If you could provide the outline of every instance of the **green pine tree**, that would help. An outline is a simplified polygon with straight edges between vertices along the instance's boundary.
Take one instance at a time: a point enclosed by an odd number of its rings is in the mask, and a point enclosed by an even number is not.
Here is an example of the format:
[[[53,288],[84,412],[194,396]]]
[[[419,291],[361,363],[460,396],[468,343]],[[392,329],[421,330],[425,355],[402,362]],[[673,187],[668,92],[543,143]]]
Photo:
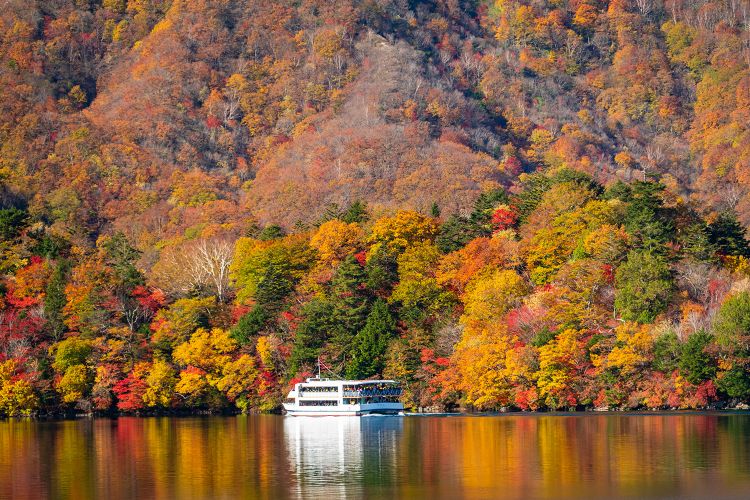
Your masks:
[[[665,374],[671,374],[678,366],[681,350],[681,345],[676,333],[670,330],[660,336],[655,340],[653,348],[653,360],[652,365],[654,369]]]
[[[507,204],[509,199],[503,188],[482,193],[475,202],[474,207],[469,219],[471,230],[473,232],[472,237],[485,236],[491,235],[493,230],[491,222],[492,218],[492,214],[496,206],[500,204]]]
[[[454,214],[449,217],[441,226],[435,241],[435,244],[442,253],[449,253],[461,249],[476,236],[476,229],[467,218]]]
[[[368,288],[373,291],[378,291],[387,292],[391,290],[394,284],[398,279],[398,272],[397,255],[382,247],[375,252],[369,255],[365,267]]]
[[[277,225],[268,225],[262,229],[258,235],[258,239],[264,241],[269,241],[282,238],[285,234],[284,229]]]
[[[564,183],[570,183],[575,184],[583,190],[587,190],[600,195],[602,191],[602,186],[592,179],[589,175],[582,172],[566,168],[563,168],[550,175],[543,173],[536,173],[524,176],[523,180],[521,181],[522,191],[513,196],[512,204],[518,212],[519,216],[519,222],[523,223],[541,202],[545,193],[554,185]]]
[[[354,338],[353,347],[347,367],[347,377],[354,379],[362,379],[378,374],[382,374],[385,364],[385,355],[388,344],[396,329],[396,323],[389,311],[387,304],[379,298],[374,304],[364,327]]]
[[[663,194],[665,186],[657,182],[639,182],[632,183],[628,199],[628,204],[625,215],[625,229],[637,238],[642,248],[652,251],[663,252],[665,249],[664,244],[672,240],[675,234],[675,229],[672,212],[663,206]]]
[[[334,324],[331,334],[332,353],[335,362],[343,362],[349,358],[349,354],[352,347],[352,341],[357,332],[363,328],[369,311],[370,303],[370,294],[367,288],[367,275],[364,269],[355,258],[350,256],[340,264],[332,281],[331,290],[331,299],[334,304],[333,316]]]
[[[57,341],[61,338],[66,329],[64,321],[63,309],[67,300],[65,293],[65,288],[67,281],[69,269],[69,265],[67,261],[59,261],[55,267],[46,288],[44,300],[44,314],[47,321],[47,328],[52,338]]]
[[[290,362],[290,372],[294,374],[298,373],[305,367],[312,369],[323,345],[328,339],[333,328],[334,308],[330,301],[323,299],[314,299],[303,307],[302,314],[304,319],[300,323],[296,329]]]
[[[714,321],[714,332],[716,336],[718,344],[728,350],[735,351],[740,351],[735,353],[745,357],[750,354],[746,346],[750,345],[750,292],[744,291],[727,297],[719,309]]]
[[[367,205],[364,201],[356,200],[351,204],[341,216],[341,221],[348,223],[363,223],[369,220],[369,215]]]
[[[330,203],[326,208],[320,220],[320,225],[331,220],[337,219],[341,219],[344,213],[341,209],[337,203]]]
[[[145,279],[143,275],[137,268],[135,264],[140,258],[141,252],[132,247],[124,234],[119,231],[101,243],[106,255],[107,263],[115,272],[118,281],[117,286],[119,294],[124,295],[135,287],[145,283]]]
[[[293,291],[295,284],[288,263],[281,261],[271,261],[267,267],[262,277],[258,283],[257,289],[255,295],[256,302],[268,310],[278,310],[283,304],[284,299]]]
[[[0,209],[0,240],[11,240],[17,237],[24,227],[26,227],[29,221],[29,215],[27,211],[13,207]]]
[[[657,254],[643,251],[632,251],[628,254],[627,261],[618,268],[616,274],[616,286],[615,307],[623,319],[645,323],[651,323],[657,315],[666,310],[672,295],[674,284],[669,266],[663,257]]]
[[[708,231],[711,242],[716,246],[719,253],[723,255],[730,255],[750,257],[750,245],[747,240],[745,228],[738,221],[735,213],[731,211],[723,211],[713,223],[709,225]]]
[[[695,222],[680,230],[678,237],[682,249],[682,253],[701,261],[711,261],[715,260],[715,255],[717,251],[717,247],[711,241],[710,235],[707,226],[701,222]]]
[[[269,312],[261,305],[257,305],[249,312],[241,317],[235,326],[230,331],[231,336],[241,345],[247,345],[260,333],[267,324],[271,318]]]
[[[56,235],[51,234],[47,234],[42,230],[30,232],[30,236],[37,241],[30,247],[31,253],[50,259],[55,259],[69,255],[70,244],[66,239]]]
[[[740,365],[735,365],[729,370],[725,372],[717,382],[718,389],[726,394],[730,397],[746,401],[750,398],[750,372],[744,367]]]
[[[716,366],[715,361],[706,351],[706,347],[712,342],[713,336],[705,331],[701,330],[689,336],[687,341],[683,345],[679,365],[680,373],[692,384],[696,385],[704,381],[712,378],[716,372]]]
[[[493,230],[491,221],[493,212],[497,205],[509,203],[509,198],[502,188],[482,193],[475,202],[472,212],[468,218],[454,213],[442,224],[435,242],[439,250],[444,253],[449,253],[463,247],[474,238],[491,235]]]
[[[441,214],[441,210],[437,202],[433,202],[432,207],[431,205],[430,215],[434,218],[439,218]]]

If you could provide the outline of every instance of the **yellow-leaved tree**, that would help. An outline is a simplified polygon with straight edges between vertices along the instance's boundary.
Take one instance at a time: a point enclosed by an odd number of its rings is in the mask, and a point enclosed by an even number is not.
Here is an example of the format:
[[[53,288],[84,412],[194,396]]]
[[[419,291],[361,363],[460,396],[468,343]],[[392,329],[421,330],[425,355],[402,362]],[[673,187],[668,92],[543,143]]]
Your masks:
[[[582,363],[582,359],[585,355],[585,350],[580,338],[580,332],[573,329],[566,329],[558,334],[552,341],[540,347],[539,352],[539,369],[536,375],[539,396],[548,408],[555,409],[566,407],[575,407],[578,403],[578,398],[573,384],[576,378],[578,368]]]
[[[432,242],[440,229],[437,220],[413,211],[398,211],[394,216],[380,218],[373,225],[368,241],[371,245],[369,253],[373,254],[382,249],[389,251],[401,252],[410,246],[422,242]]]
[[[25,378],[16,376],[20,365],[16,359],[9,359],[4,361],[0,362],[0,415],[13,416],[28,415],[39,406],[39,400],[33,389],[31,383]]]
[[[331,266],[341,261],[346,257],[356,252],[360,247],[364,239],[364,233],[361,227],[356,223],[347,223],[337,219],[333,219],[321,225],[311,238],[310,245],[318,251],[319,261],[319,265]]]
[[[451,358],[449,368],[438,375],[438,381],[444,394],[463,393],[463,403],[478,409],[493,409],[508,405],[513,399],[513,383],[517,378],[527,376],[519,368],[523,364],[520,359],[518,338],[508,333],[504,320],[506,314],[520,303],[521,299],[531,290],[528,284],[515,270],[497,270],[486,275],[481,275],[469,284],[464,299],[464,313],[461,319],[464,329],[460,340]]]
[[[232,355],[238,346],[227,330],[215,328],[210,331],[200,328],[193,333],[189,340],[179,345],[174,349],[173,360],[184,368],[180,373],[175,389],[177,393],[196,404],[203,403],[211,405],[221,405],[220,394],[217,385],[222,376],[222,371],[232,360]]]

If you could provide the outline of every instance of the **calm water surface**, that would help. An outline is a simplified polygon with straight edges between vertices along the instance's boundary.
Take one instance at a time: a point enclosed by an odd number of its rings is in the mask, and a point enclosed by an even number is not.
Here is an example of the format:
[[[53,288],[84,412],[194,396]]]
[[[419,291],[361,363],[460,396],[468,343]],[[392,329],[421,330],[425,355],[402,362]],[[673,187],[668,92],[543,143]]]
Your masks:
[[[54,422],[0,421],[0,498],[26,499],[49,498],[157,498],[506,498],[750,498],[750,414],[671,414],[667,415],[588,415],[465,417],[311,417],[253,416],[197,418],[120,418]]]

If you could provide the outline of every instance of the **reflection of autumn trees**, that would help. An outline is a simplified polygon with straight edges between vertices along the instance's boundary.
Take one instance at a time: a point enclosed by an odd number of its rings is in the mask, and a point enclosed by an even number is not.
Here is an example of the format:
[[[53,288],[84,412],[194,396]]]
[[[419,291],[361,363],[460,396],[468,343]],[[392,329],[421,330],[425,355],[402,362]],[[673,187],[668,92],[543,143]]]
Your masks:
[[[729,415],[595,416],[507,416],[484,418],[434,418],[404,419],[399,426],[369,422],[347,436],[345,455],[329,454],[318,464],[309,453],[301,463],[299,449],[285,449],[298,443],[299,436],[288,435],[295,429],[283,426],[283,419],[273,416],[196,419],[134,419],[69,421],[47,428],[22,419],[0,422],[0,494],[23,498],[44,495],[66,497],[100,496],[116,490],[123,495],[154,498],[170,498],[186,496],[281,498],[299,491],[317,493],[362,488],[362,477],[376,478],[379,489],[399,495],[419,494],[464,497],[492,496],[501,490],[506,497],[659,496],[666,491],[705,495],[719,491],[740,492],[747,486],[747,418]],[[325,466],[344,469],[339,484],[321,483],[307,473]]]
[[[636,417],[524,417],[503,416],[496,418],[437,419],[424,421],[406,421],[404,427],[404,444],[400,451],[403,462],[416,464],[413,469],[403,471],[401,478],[406,492],[411,481],[432,486],[438,491],[453,491],[466,496],[494,495],[501,490],[507,497],[528,497],[605,496],[614,494],[647,496],[670,489],[679,488],[699,474],[700,466],[712,461],[707,451],[714,439],[721,444],[739,429],[733,419],[721,420],[706,416],[676,420],[660,416]],[[408,450],[420,449],[429,460],[422,461]],[[731,467],[735,472],[723,471],[724,478],[741,472],[741,468]],[[686,463],[686,453],[695,458],[696,462]],[[662,468],[669,469],[669,474],[654,473]],[[440,451],[451,449],[450,455]],[[707,485],[697,488],[711,488]]]

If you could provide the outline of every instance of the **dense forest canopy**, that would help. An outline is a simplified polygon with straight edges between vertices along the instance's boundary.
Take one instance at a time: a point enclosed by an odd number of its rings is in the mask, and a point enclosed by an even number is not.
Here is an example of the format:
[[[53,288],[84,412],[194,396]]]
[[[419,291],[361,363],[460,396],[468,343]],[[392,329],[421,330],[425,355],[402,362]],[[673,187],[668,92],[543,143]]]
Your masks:
[[[750,155],[750,3],[746,0],[500,0],[492,1],[322,0],[6,0],[0,20],[0,415],[75,411],[272,410],[290,384],[310,372],[319,356],[341,377],[389,376],[404,382],[407,407],[483,408],[691,408],[750,401]]]

